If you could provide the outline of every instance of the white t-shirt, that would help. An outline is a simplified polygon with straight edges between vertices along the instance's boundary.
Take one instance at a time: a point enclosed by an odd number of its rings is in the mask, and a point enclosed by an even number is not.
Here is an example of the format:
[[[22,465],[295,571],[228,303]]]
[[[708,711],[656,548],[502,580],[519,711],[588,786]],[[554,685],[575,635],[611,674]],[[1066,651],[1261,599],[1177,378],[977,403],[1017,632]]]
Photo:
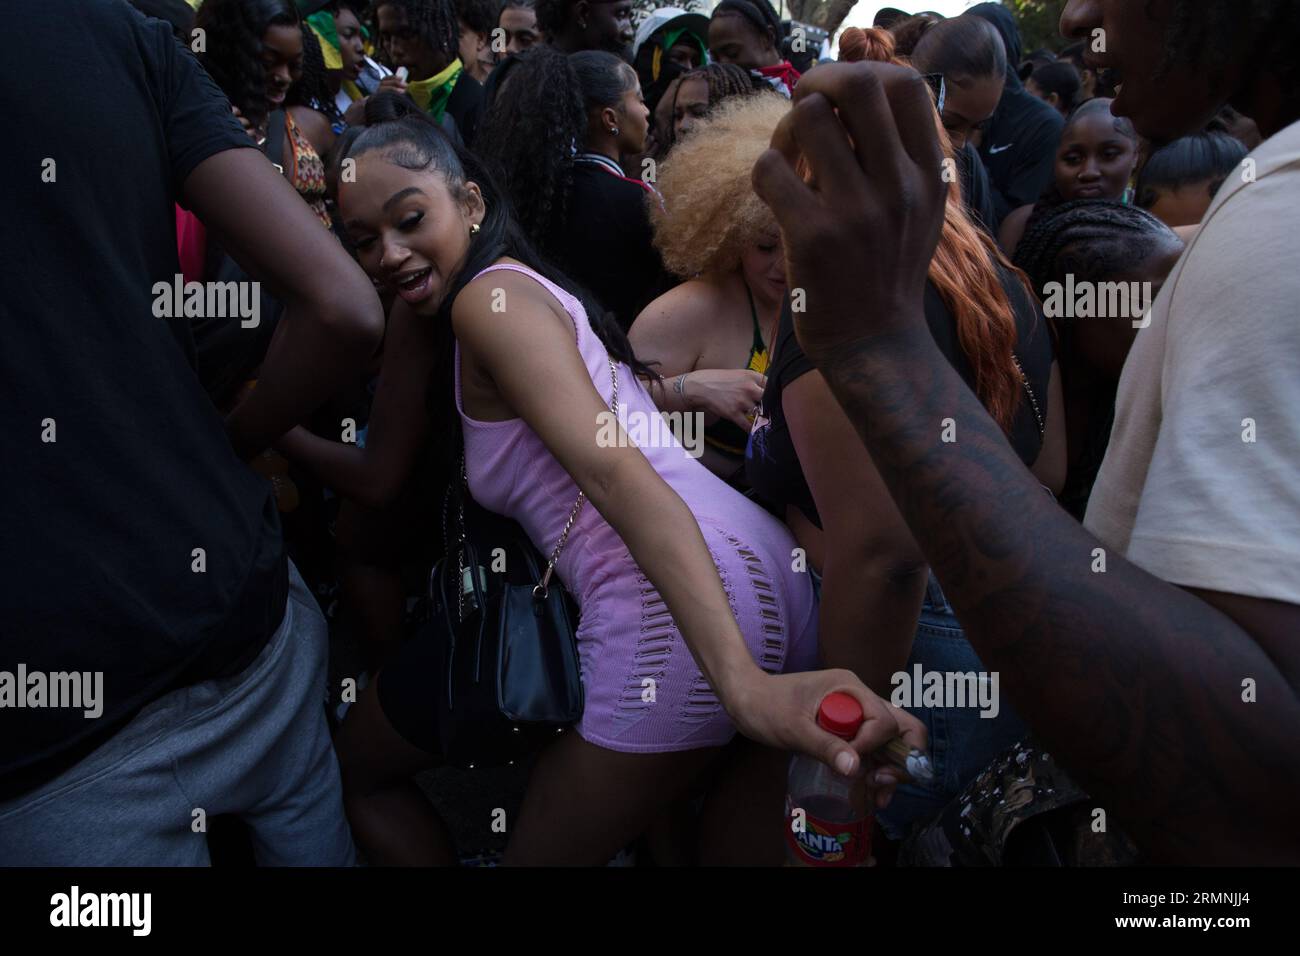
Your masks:
[[[1300,604],[1300,122],[1265,141],[1225,183],[1208,212],[1202,228],[1177,263],[1153,307],[1150,327],[1139,331],[1119,382],[1115,423],[1107,453],[1091,497],[1084,525],[1104,543],[1156,576],[1174,584]]]

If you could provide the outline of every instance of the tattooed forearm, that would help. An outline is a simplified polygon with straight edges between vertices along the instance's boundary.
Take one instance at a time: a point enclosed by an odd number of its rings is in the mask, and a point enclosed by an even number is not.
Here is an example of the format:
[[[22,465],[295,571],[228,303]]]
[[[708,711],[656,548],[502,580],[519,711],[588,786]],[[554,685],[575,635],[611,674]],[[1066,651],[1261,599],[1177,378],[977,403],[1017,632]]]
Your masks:
[[[1017,458],[998,428],[918,323],[920,334],[881,335],[822,359],[822,371],[859,433],[986,667],[999,671],[1011,702],[1041,740],[1154,859],[1258,863],[1300,859],[1297,830],[1290,816],[1300,799],[1300,703],[1287,681],[1254,640],[1228,617],[1179,588],[1159,580],[1110,552],[1103,573],[1094,572],[1094,549],[1105,547],[1061,510]],[[1242,704],[1242,678],[1254,678],[1260,704]],[[945,418],[955,424],[955,441],[941,441]]]

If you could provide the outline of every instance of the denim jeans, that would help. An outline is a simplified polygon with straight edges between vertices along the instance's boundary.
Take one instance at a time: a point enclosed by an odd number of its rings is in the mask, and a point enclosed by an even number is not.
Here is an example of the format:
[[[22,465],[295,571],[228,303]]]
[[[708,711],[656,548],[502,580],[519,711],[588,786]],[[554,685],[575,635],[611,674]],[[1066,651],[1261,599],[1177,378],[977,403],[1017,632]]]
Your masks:
[[[932,788],[907,783],[898,788],[889,806],[876,815],[886,833],[894,840],[903,837],[911,824],[927,821],[937,813],[1001,752],[1018,742],[1028,730],[1006,702],[1000,699],[996,717],[984,717],[977,706],[905,707],[926,726],[936,782]],[[931,576],[906,671],[911,676],[919,663],[923,672],[983,672],[985,668],[966,638],[935,577]]]
[[[326,678],[327,627],[313,596],[291,563],[289,592],[282,624],[251,665],[238,675],[179,688],[152,702],[103,745],[55,779],[0,806],[0,861],[5,865],[62,866],[208,865],[205,821],[218,814],[238,815],[249,827],[258,864],[352,866],[355,852],[343,810],[338,765],[328,732],[323,704]]]

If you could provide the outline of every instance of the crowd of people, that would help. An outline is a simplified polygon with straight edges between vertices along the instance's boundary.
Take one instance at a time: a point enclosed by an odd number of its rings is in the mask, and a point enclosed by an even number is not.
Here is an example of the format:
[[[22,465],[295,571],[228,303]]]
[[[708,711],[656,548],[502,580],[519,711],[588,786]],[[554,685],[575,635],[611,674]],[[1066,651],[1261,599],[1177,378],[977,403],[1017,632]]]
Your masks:
[[[869,783],[880,864],[1298,862],[1300,741],[1300,271],[1287,265],[1300,204],[1300,8],[1288,0],[1070,1],[1059,50],[1025,54],[1011,9],[984,2],[953,18],[889,9],[817,50],[765,0],[722,0],[706,13],[663,6],[638,21],[629,0],[17,0],[11,103],[21,135],[1,159],[8,216],[0,389],[13,424],[0,489],[12,506],[4,542],[0,671],[101,676],[101,714],[34,700],[28,683],[0,684],[0,861],[25,864],[205,864],[211,857],[203,818],[239,817],[260,864],[454,865],[465,851],[416,780],[448,760],[450,682],[429,572],[450,559],[463,603],[482,595],[456,523],[461,498],[515,523],[573,600],[582,715],[525,755],[532,764],[504,863],[601,865],[633,846],[639,862],[772,865],[784,858],[786,766],[800,752]],[[993,704],[897,691],[924,674],[977,675]],[[835,691],[853,696],[866,719],[847,741],[817,723],[819,703]],[[877,754],[898,738],[932,756],[935,780],[926,786]],[[632,441],[601,441],[596,425],[611,409]],[[73,62],[56,95],[39,80],[49,62]]]

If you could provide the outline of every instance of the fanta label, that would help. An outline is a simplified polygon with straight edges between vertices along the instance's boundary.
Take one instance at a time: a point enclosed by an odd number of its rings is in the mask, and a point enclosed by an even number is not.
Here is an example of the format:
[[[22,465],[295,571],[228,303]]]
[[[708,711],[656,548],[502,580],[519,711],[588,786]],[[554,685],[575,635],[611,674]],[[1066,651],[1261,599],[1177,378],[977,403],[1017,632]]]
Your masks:
[[[786,836],[793,857],[800,863],[807,866],[852,867],[865,865],[869,857],[872,816],[850,823],[826,821],[807,813],[797,820],[788,806]]]

